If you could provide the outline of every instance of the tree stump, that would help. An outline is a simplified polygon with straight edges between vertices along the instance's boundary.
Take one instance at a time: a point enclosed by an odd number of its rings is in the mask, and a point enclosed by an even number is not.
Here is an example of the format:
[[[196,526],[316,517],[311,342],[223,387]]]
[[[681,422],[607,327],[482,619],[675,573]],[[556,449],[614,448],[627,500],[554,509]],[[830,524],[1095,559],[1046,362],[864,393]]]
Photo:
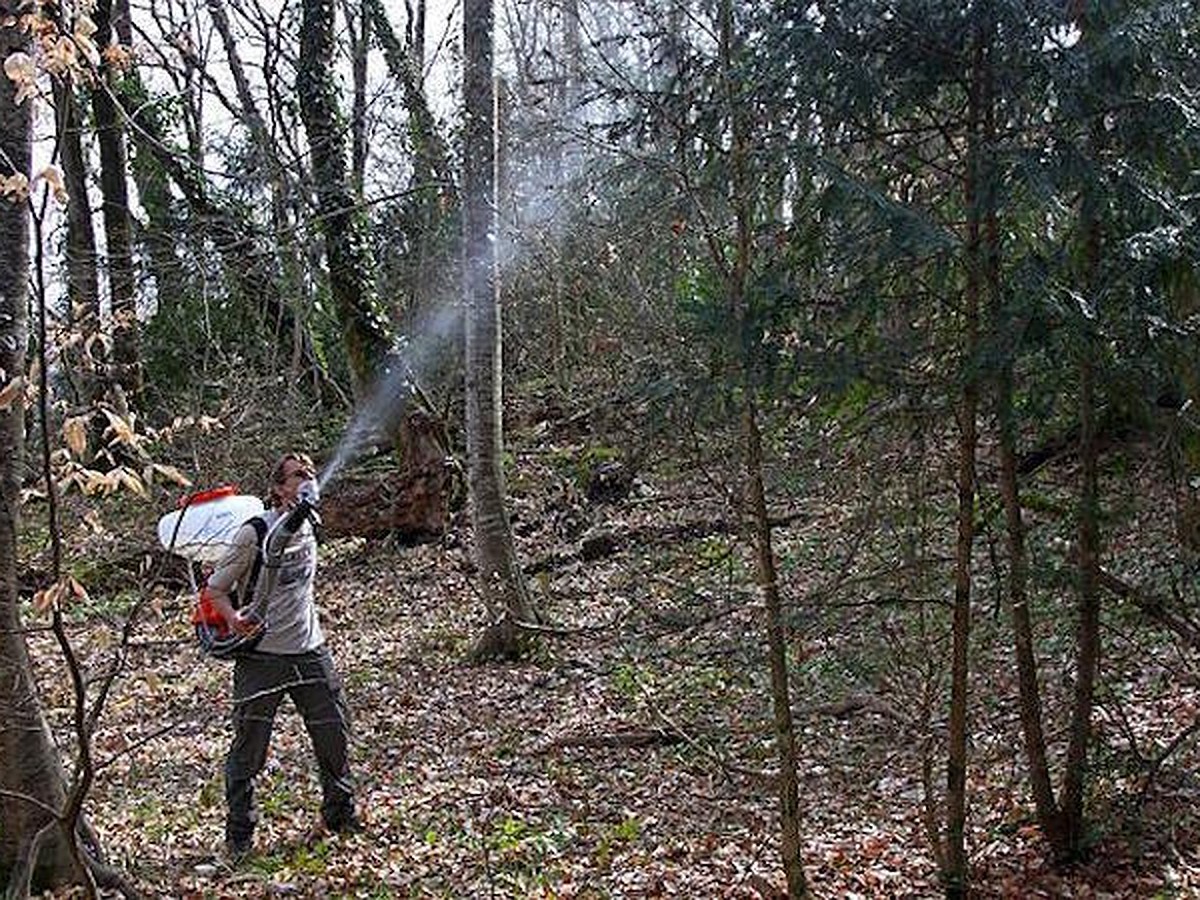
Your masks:
[[[402,469],[382,476],[351,476],[337,481],[323,494],[321,506],[324,534],[333,537],[355,536],[368,537],[393,536],[408,544],[439,539],[444,534],[448,521],[451,497],[457,474],[457,464],[444,450],[440,435],[441,424],[425,413],[414,413],[406,419],[401,449]]]

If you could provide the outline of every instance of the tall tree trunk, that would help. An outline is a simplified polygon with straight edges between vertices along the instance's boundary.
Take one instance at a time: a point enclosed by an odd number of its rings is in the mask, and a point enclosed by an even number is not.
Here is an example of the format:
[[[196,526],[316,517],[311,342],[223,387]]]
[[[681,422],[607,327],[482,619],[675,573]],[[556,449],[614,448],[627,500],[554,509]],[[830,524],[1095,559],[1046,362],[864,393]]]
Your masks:
[[[117,77],[107,62],[102,61],[98,83],[92,94],[101,165],[100,173],[108,275],[113,331],[112,381],[135,409],[141,406],[142,382],[136,302],[136,289],[132,248],[132,222],[128,198],[128,179],[124,124],[114,94],[117,88]],[[113,39],[114,8],[112,0],[98,0],[96,8],[96,42],[99,47],[106,48]]]
[[[980,228],[981,221],[980,182],[981,83],[986,51],[983,33],[975,31],[969,89],[967,167],[964,195],[967,218],[965,257],[966,281],[963,300],[962,390],[959,407],[957,542],[955,564],[951,667],[951,696],[948,742],[946,805],[946,835],[944,885],[947,898],[966,898],[969,888],[969,863],[965,845],[969,659],[971,620],[972,558],[975,535],[975,515],[978,385],[975,370],[978,345],[978,325],[981,275]]]
[[[54,78],[53,85],[57,135],[60,147],[64,182],[69,198],[67,209],[67,240],[66,245],[68,312],[70,323],[87,338],[97,333],[100,321],[100,302],[95,235],[88,192],[87,164],[81,137],[82,129],[73,85],[67,80]],[[91,368],[87,341],[70,350],[64,362],[65,373],[76,394],[76,402],[87,406],[99,399],[96,389],[97,383]]]
[[[303,185],[306,175],[301,165],[299,173],[289,171],[281,161],[278,148],[256,103],[222,0],[207,0],[207,7],[224,48],[229,70],[234,82],[243,120],[248,127],[255,145],[258,162],[269,188],[272,227],[280,282],[279,301],[273,315],[265,321],[275,334],[278,346],[283,347],[287,341],[291,342],[290,366],[294,380],[302,376],[310,377],[315,391],[319,393],[325,378],[319,366],[314,366],[316,356],[303,321],[309,294],[302,255],[289,214],[297,182]]]
[[[1028,587],[1028,563],[1018,475],[1018,426],[1014,404],[1014,368],[1018,325],[1006,313],[1000,285],[1001,260],[1000,231],[997,208],[995,99],[993,70],[989,64],[985,73],[984,122],[985,165],[984,224],[984,261],[992,334],[1001,343],[1003,355],[995,383],[999,470],[999,490],[1005,513],[1008,564],[1008,594],[1018,676],[1019,709],[1027,767],[1039,826],[1054,855],[1061,860],[1068,850],[1063,818],[1056,800],[1043,726],[1043,712]]]
[[[344,132],[340,121],[335,80],[334,0],[304,0],[297,85],[301,114],[309,144],[332,297],[343,328],[355,398],[364,398],[390,349],[389,328],[379,306],[365,215],[350,191],[346,175]]]
[[[565,82],[564,101],[569,121],[577,119],[582,86],[583,58],[579,0],[564,0],[562,9],[564,40],[565,70],[564,74]]]
[[[459,234],[453,227],[459,201],[448,150],[428,103],[424,88],[415,34],[412,43],[406,47],[398,40],[381,0],[363,0],[365,13],[371,18],[371,33],[383,53],[389,72],[401,87],[408,116],[407,127],[413,161],[411,206],[420,225],[412,237],[415,247],[414,277],[411,288],[413,301],[408,317],[415,320],[438,300],[458,293]],[[423,9],[423,3],[418,9],[418,17]]]
[[[27,860],[29,843],[61,807],[65,797],[64,775],[38,698],[20,616],[17,577],[17,541],[20,525],[20,493],[24,472],[24,406],[22,390],[0,405],[0,723],[0,873],[0,884],[8,882],[14,866]],[[24,199],[0,198],[0,390],[25,376],[26,362],[29,259],[29,214]],[[15,83],[5,76],[0,79],[0,177],[30,175],[32,102],[15,105]],[[43,885],[73,880],[74,871],[67,848],[56,828],[44,844],[36,862],[36,882]],[[4,26],[0,30],[0,61],[16,52],[31,52],[23,30]],[[18,0],[0,0],[0,20],[22,14]]]
[[[547,151],[549,178],[555,196],[553,202],[557,215],[565,220],[570,214],[568,207],[575,180],[578,176],[578,136],[579,110],[582,82],[582,45],[578,0],[565,0],[561,6],[563,57],[560,88],[557,92],[557,131]],[[568,334],[575,310],[570,309],[573,292],[567,288],[571,266],[569,246],[570,227],[550,229],[548,240],[549,247],[551,327],[550,341],[553,369],[559,389],[565,395],[569,390],[569,370],[573,355],[569,353]]]
[[[1013,363],[1006,359],[997,378],[996,392],[1000,492],[1005,511],[1007,555],[1009,559],[1008,592],[1018,674],[1019,707],[1023,739],[1031,787],[1039,825],[1056,856],[1061,858],[1067,848],[1050,772],[1042,723],[1042,706],[1038,675],[1038,665],[1033,644],[1033,624],[1028,602],[1028,563],[1017,473],[1017,433],[1013,399]]]
[[[745,457],[747,497],[755,555],[755,580],[764,600],[766,616],[776,746],[780,767],[778,783],[781,835],[781,852],[789,900],[807,897],[808,892],[801,854],[800,823],[796,738],[790,704],[790,691],[786,649],[788,644],[787,629],[783,614],[762,473],[763,465],[760,433],[752,391],[748,389],[743,411],[742,428]]]
[[[497,226],[496,187],[495,83],[493,73],[493,0],[465,0],[463,12],[465,119],[463,177],[463,227],[466,382],[467,475],[472,519],[474,557],[490,621],[471,653],[476,658],[519,656],[527,646],[527,634],[520,625],[537,621],[531,596],[518,562],[507,512],[502,464],[502,350],[496,245]]]
[[[353,99],[351,123],[352,139],[352,150],[351,183],[356,196],[361,200],[363,196],[367,151],[367,97],[366,92],[367,84],[368,54],[370,46],[371,19],[365,4],[349,1],[344,4],[345,15],[351,36],[351,50],[353,81]]]
[[[425,0],[417,0],[415,13],[413,18],[412,37],[410,47],[416,71],[420,77],[420,81],[423,85],[424,75],[427,5]]]
[[[1086,322],[1079,372],[1080,459],[1081,465],[1078,522],[1079,561],[1079,589],[1074,692],[1063,791],[1063,812],[1070,856],[1077,856],[1084,847],[1086,836],[1084,798],[1095,683],[1101,653],[1099,579],[1100,554],[1098,460],[1096,413],[1096,338]],[[1100,228],[1094,191],[1090,186],[1085,193],[1081,224],[1085,241],[1083,278],[1095,317],[1099,314],[1098,281],[1097,274],[1100,263]],[[1097,138],[1092,146],[1099,148]]]
[[[111,24],[116,40],[127,48],[132,48],[133,40],[133,34],[132,21],[129,0],[112,0]]]
[[[383,3],[378,0],[363,0],[366,11],[371,20],[371,33],[382,52],[390,74],[401,86],[408,115],[408,131],[414,159],[414,184],[433,184],[452,202],[455,198],[455,184],[448,151],[424,92],[419,61],[415,59],[411,48],[406,48],[396,36]]]
[[[1100,557],[1098,456],[1096,413],[1096,350],[1101,309],[1100,295],[1101,233],[1099,189],[1092,183],[1085,183],[1081,200],[1080,229],[1083,247],[1079,285],[1091,308],[1081,325],[1081,357],[1079,366],[1080,472],[1078,523],[1079,556],[1075,680],[1063,786],[1062,811],[1070,858],[1078,857],[1086,843],[1086,812],[1084,805],[1095,684],[1101,652],[1099,579]],[[1102,110],[1093,109],[1088,143],[1089,155],[1097,173],[1101,169],[1105,135]],[[1081,48],[1091,47],[1092,30],[1084,4],[1075,0],[1070,4],[1081,35]],[[1093,84],[1092,89],[1102,93],[1103,83]]]
[[[745,493],[755,554],[755,581],[764,599],[776,745],[780,768],[778,780],[782,857],[789,900],[809,896],[801,856],[796,741],[790,703],[789,677],[786,652],[787,629],[783,614],[764,486],[761,438],[757,417],[756,396],[757,387],[750,347],[745,343],[750,332],[746,292],[752,262],[753,190],[747,166],[749,137],[744,108],[737,95],[734,57],[737,50],[735,26],[731,0],[720,0],[720,52],[723,89],[731,135],[732,204],[736,222],[735,259],[727,268],[729,297],[738,344],[734,351],[738,387],[743,391],[742,434],[745,474]]]
[[[64,182],[69,198],[67,209],[67,288],[72,307],[70,314],[73,322],[82,314],[98,324],[100,309],[95,235],[88,193],[87,165],[81,137],[82,127],[73,87],[69,81],[55,78],[53,82],[57,132],[61,153]]]

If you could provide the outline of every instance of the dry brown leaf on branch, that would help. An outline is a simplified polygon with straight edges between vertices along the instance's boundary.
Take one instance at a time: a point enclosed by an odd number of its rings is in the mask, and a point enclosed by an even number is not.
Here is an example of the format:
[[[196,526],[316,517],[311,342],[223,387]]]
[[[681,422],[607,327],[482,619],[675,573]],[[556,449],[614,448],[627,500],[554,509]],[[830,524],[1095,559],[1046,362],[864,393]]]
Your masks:
[[[54,606],[54,601],[59,597],[58,586],[56,583],[54,587],[43,588],[34,595],[34,608],[39,612],[46,612],[50,607]]]
[[[160,587],[156,587],[151,595],[149,604],[158,621],[163,621],[166,617],[165,606],[166,600],[175,599]]]
[[[40,590],[35,593],[33,599],[34,608],[39,612],[45,612],[54,606],[59,595],[58,584],[51,587]]]
[[[118,468],[112,473],[116,478],[119,485],[127,488],[137,495],[144,497],[148,496],[145,486],[138,474],[123,466]]]
[[[109,445],[122,444],[138,451],[145,438],[135,432],[132,416],[128,419],[105,407],[103,411],[109,422],[109,426],[104,430],[104,437],[109,439]]]
[[[33,603],[36,610],[43,613],[55,608],[59,608],[67,601],[78,600],[86,603],[89,598],[86,590],[80,582],[71,575],[66,575],[56,583],[48,588],[40,590],[34,595]]]
[[[64,439],[72,454],[77,458],[82,458],[86,453],[88,446],[88,421],[91,415],[81,415],[65,419],[62,427]]]
[[[173,466],[157,463],[152,463],[143,471],[143,478],[146,483],[151,483],[155,473],[163,476],[172,482],[182,487],[191,487],[193,482],[183,474],[180,470]]]
[[[20,172],[9,176],[0,176],[0,198],[4,198],[14,203],[23,203],[28,197],[29,189],[27,177]],[[24,99],[20,93],[16,95]]]
[[[86,603],[89,599],[88,593],[82,584],[71,575],[67,575],[63,580],[69,590],[71,595],[76,599]]]
[[[22,396],[23,384],[23,378],[19,376],[11,380],[0,389],[0,410],[5,410],[11,407],[18,397]]]
[[[105,495],[113,493],[119,485],[115,472],[103,473],[96,470],[85,469],[75,474],[80,489],[86,496]]]
[[[34,177],[35,184],[41,179],[51,190],[57,202],[64,205],[69,201],[69,195],[65,187],[61,170],[56,165],[49,165]]]

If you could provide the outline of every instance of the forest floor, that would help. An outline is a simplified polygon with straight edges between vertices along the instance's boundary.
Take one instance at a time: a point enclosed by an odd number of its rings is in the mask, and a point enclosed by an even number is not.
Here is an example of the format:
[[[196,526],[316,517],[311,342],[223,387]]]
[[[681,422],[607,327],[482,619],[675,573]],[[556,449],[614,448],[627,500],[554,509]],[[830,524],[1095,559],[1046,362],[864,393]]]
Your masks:
[[[153,897],[773,897],[782,888],[769,683],[761,609],[729,512],[696,471],[645,470],[623,500],[589,504],[571,466],[587,455],[584,442],[519,447],[511,476],[515,531],[545,618],[565,633],[546,636],[525,663],[476,666],[463,661],[483,622],[482,604],[471,584],[468,534],[459,522],[440,543],[411,546],[343,539],[323,544],[317,593],[354,719],[353,763],[365,833],[349,836],[312,836],[320,800],[308,740],[290,703],[281,708],[268,765],[257,786],[261,818],[252,859],[232,870],[214,859],[223,828],[222,761],[228,740],[230,668],[200,659],[189,640],[185,599],[162,593],[141,621],[94,743],[103,764],[87,810],[108,852]],[[865,504],[832,481],[791,507],[785,478],[775,479],[782,583],[793,612],[794,706],[799,736],[803,856],[815,897],[934,897],[940,894],[923,811],[923,761],[933,759],[933,793],[941,794],[943,701],[921,701],[944,688],[945,608],[912,609],[875,573],[896,568],[895,557],[861,537]],[[976,897],[1200,897],[1200,792],[1193,741],[1184,740],[1147,781],[1147,765],[1196,719],[1200,693],[1161,660],[1180,657],[1164,636],[1110,615],[1090,804],[1097,824],[1092,855],[1073,869],[1048,866],[1025,790],[1011,657],[991,594],[980,591],[974,664],[969,843]],[[71,613],[73,639],[93,670],[112,657],[123,609],[96,595]],[[54,729],[68,747],[70,696],[52,638],[42,632],[30,639]],[[1061,618],[1043,637],[1048,713],[1053,716],[1069,695],[1070,630]],[[145,514],[144,534],[78,533],[74,552],[98,559],[139,541],[151,552],[153,514]],[[1142,559],[1158,526],[1129,509],[1112,552]]]

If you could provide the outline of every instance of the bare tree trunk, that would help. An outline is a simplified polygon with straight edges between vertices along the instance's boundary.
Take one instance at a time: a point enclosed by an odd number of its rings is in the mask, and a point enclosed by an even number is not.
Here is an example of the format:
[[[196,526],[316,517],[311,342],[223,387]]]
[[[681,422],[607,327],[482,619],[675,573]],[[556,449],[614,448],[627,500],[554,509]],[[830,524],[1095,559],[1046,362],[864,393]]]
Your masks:
[[[460,233],[451,227],[459,201],[448,150],[425,96],[419,56],[415,52],[417,36],[407,47],[399,42],[381,0],[364,0],[364,12],[371,18],[371,33],[382,51],[390,74],[401,85],[408,114],[408,131],[413,159],[413,171],[410,184],[413,191],[412,206],[420,226],[413,236],[415,259],[410,318],[416,319],[438,299],[455,295],[460,291],[458,266],[461,254],[457,252]]]
[[[583,60],[579,0],[564,0],[562,7],[563,28],[564,32],[565,78],[564,100],[569,121],[577,118],[582,85]]]
[[[980,183],[981,79],[985,51],[983,35],[977,31],[974,43],[968,115],[968,155],[964,197],[968,220],[965,256],[966,282],[964,293],[962,369],[964,380],[959,408],[959,452],[957,482],[958,502],[951,666],[951,697],[948,741],[944,888],[947,898],[966,898],[969,888],[969,863],[965,846],[969,659],[971,620],[972,558],[975,535],[975,516],[978,384],[974,369],[978,347],[978,326],[981,268],[980,237]]]
[[[113,0],[111,19],[112,30],[118,42],[128,48],[132,47],[133,39],[132,21],[129,0]]]
[[[578,0],[565,0],[561,7],[564,63],[561,74],[562,84],[559,93],[557,133],[552,143],[551,177],[556,198],[554,202],[561,216],[567,216],[571,193],[578,177],[578,139],[583,55],[579,6]],[[572,293],[567,285],[571,264],[568,245],[569,229],[553,229],[550,235],[551,249],[551,347],[553,367],[559,388],[564,394],[569,390],[569,371],[574,361],[568,336],[573,315]]]
[[[425,95],[418,61],[410,48],[403,46],[397,38],[381,0],[362,0],[371,19],[371,32],[383,53],[390,73],[399,83],[404,95],[409,121],[408,127],[414,158],[414,184],[432,184],[452,202],[455,198],[454,178],[450,167],[449,154]],[[464,29],[470,26],[464,22]]]
[[[423,74],[425,59],[426,22],[427,7],[426,0],[417,0],[415,15],[413,19],[412,38],[410,45],[410,51],[413,57],[415,70],[420,77],[420,82],[423,83]]]
[[[1008,566],[1008,593],[1018,676],[1019,710],[1031,788],[1039,825],[1055,857],[1062,858],[1067,851],[1062,813],[1057,805],[1043,727],[1043,711],[1028,594],[1028,559],[1018,477],[1017,421],[1014,406],[1014,352],[1007,345],[996,380],[996,416],[998,432],[999,490],[1005,513]],[[996,134],[992,68],[987,66],[984,104],[986,161],[984,218],[985,232],[984,260],[993,335],[1005,342],[1016,326],[1005,317],[1000,286],[1001,250],[996,195],[995,146]]]
[[[65,797],[64,775],[37,695],[20,616],[17,577],[17,538],[20,526],[20,491],[25,472],[23,390],[0,407],[0,723],[0,878],[6,884],[15,865],[34,865],[37,884],[56,884],[74,880],[69,852],[57,833],[43,843],[36,860],[29,859],[33,837],[53,820]],[[29,256],[29,214],[24,198],[0,198],[0,389],[25,376],[26,362]],[[15,105],[15,83],[0,77],[0,178],[13,174],[30,175],[32,102]],[[20,28],[0,28],[0,59],[7,59],[12,52],[29,50],[25,33]],[[0,0],[0,20],[21,14],[17,0]]]
[[[1018,674],[1020,718],[1032,792],[1040,827],[1056,856],[1061,856],[1065,847],[1062,820],[1054,793],[1042,723],[1042,709],[1036,656],[1034,651],[1032,618],[1028,603],[1028,565],[1017,475],[1016,423],[1013,407],[1013,377],[1011,361],[1006,361],[997,381],[997,418],[999,430],[1000,493],[1005,508],[1007,553],[1009,559],[1008,590]]]
[[[365,215],[349,190],[346,173],[344,132],[340,126],[334,63],[334,0],[304,0],[297,85],[301,115],[308,138],[329,273],[330,290],[344,333],[355,398],[364,398],[390,349],[388,324],[379,306]]]
[[[102,62],[99,79],[92,96],[101,161],[101,182],[108,276],[113,327],[113,351],[112,366],[113,382],[135,408],[141,406],[142,382],[132,244],[132,224],[128,198],[128,175],[124,125],[113,93],[116,88],[115,78],[107,63]],[[111,42],[113,35],[113,0],[99,0],[96,7],[97,43],[102,49]]]
[[[1098,190],[1088,183],[1083,189],[1080,222],[1083,250],[1080,278],[1081,292],[1091,303],[1090,313],[1081,324],[1081,358],[1079,366],[1080,472],[1078,524],[1079,558],[1079,588],[1074,691],[1062,794],[1062,814],[1070,858],[1077,858],[1085,846],[1086,811],[1084,805],[1095,684],[1101,653],[1099,580],[1100,558],[1098,457],[1096,411],[1096,390],[1097,336],[1092,329],[1101,312],[1099,275],[1102,239]],[[1095,113],[1088,143],[1093,164],[1099,167],[1105,139],[1102,117]],[[1085,3],[1072,2],[1071,9],[1082,35],[1081,46],[1087,47],[1091,36]]]
[[[365,4],[359,4],[356,8],[352,0],[347,0],[344,7],[348,28],[351,34],[351,50],[353,81],[353,99],[351,120],[352,146],[351,182],[355,195],[361,200],[363,196],[363,185],[366,165],[367,149],[366,121],[367,105],[366,89],[367,85],[368,54],[370,46],[371,18]]]
[[[278,345],[291,341],[290,367],[295,378],[304,373],[311,376],[314,389],[319,392],[323,378],[320,368],[313,365],[316,357],[309,334],[303,322],[309,293],[303,273],[304,264],[289,214],[297,182],[302,185],[306,176],[303,165],[298,173],[288,171],[281,161],[279,151],[255,100],[222,0],[207,0],[207,8],[224,47],[229,70],[234,82],[243,118],[251,133],[263,172],[269,185],[271,204],[271,220],[282,288],[279,292],[280,302],[267,324],[274,330]]]
[[[965,844],[969,652],[971,620],[971,555],[974,539],[975,456],[977,441],[977,389],[973,384],[964,388],[960,404],[960,425],[958,483],[958,532],[956,556],[952,635],[951,696],[947,782],[947,805],[946,892],[948,897],[963,897],[967,895],[968,865]],[[969,336],[965,346],[973,346],[974,338]]]
[[[745,398],[742,413],[742,435],[749,520],[755,552],[755,579],[765,605],[776,744],[780,768],[778,783],[782,857],[789,900],[808,897],[808,890],[801,857],[799,796],[796,757],[796,741],[790,705],[789,677],[786,652],[787,642],[763,480],[763,461],[755,398],[757,386],[748,348],[743,343],[749,331],[746,293],[753,249],[752,236],[753,196],[747,166],[749,136],[743,109],[735,97],[734,59],[736,35],[731,0],[722,0],[719,7],[721,71],[731,135],[732,200],[736,221],[736,256],[728,272],[729,300],[733,315],[737,345],[734,356]]]
[[[465,126],[463,178],[463,226],[466,383],[467,477],[471,505],[474,556],[490,622],[471,652],[475,658],[520,656],[529,639],[520,624],[536,622],[533,602],[518,562],[507,513],[502,465],[502,360],[498,271],[495,242],[497,234],[495,120],[496,93],[493,72],[493,0],[465,0],[463,13]]]
[[[88,193],[87,167],[81,136],[82,129],[73,85],[67,80],[54,78],[52,82],[56,117],[56,130],[60,147],[64,182],[69,198],[67,209],[67,239],[66,244],[68,319],[86,338],[98,333],[100,321],[100,302],[95,235]],[[76,402],[86,406],[97,400],[97,380],[90,364],[87,341],[64,352],[64,374],[74,389]]]
[[[1095,387],[1095,336],[1086,332],[1082,337],[1084,343],[1079,370],[1080,460],[1081,464],[1079,510],[1079,588],[1075,683],[1063,791],[1063,812],[1070,856],[1077,856],[1084,846],[1086,825],[1084,797],[1095,683],[1101,651],[1100,634],[1099,564],[1100,556],[1098,462]],[[1085,240],[1085,279],[1089,284],[1087,295],[1098,310],[1096,273],[1100,262],[1100,230],[1095,207],[1095,197],[1085,196],[1082,224]]]
[[[783,614],[762,475],[763,467],[760,432],[757,421],[756,406],[752,396],[748,396],[743,411],[743,433],[750,525],[755,552],[755,579],[765,604],[776,745],[780,768],[778,782],[781,836],[781,852],[789,900],[807,897],[808,892],[801,854],[800,819],[796,739],[790,704],[789,675],[787,661],[787,629]]]
[[[64,182],[69,198],[67,209],[68,236],[67,247],[68,294],[72,304],[71,317],[74,322],[78,311],[98,324],[100,311],[95,236],[87,188],[87,166],[81,138],[82,128],[73,87],[69,82],[56,78],[53,82],[57,129],[61,152]]]

